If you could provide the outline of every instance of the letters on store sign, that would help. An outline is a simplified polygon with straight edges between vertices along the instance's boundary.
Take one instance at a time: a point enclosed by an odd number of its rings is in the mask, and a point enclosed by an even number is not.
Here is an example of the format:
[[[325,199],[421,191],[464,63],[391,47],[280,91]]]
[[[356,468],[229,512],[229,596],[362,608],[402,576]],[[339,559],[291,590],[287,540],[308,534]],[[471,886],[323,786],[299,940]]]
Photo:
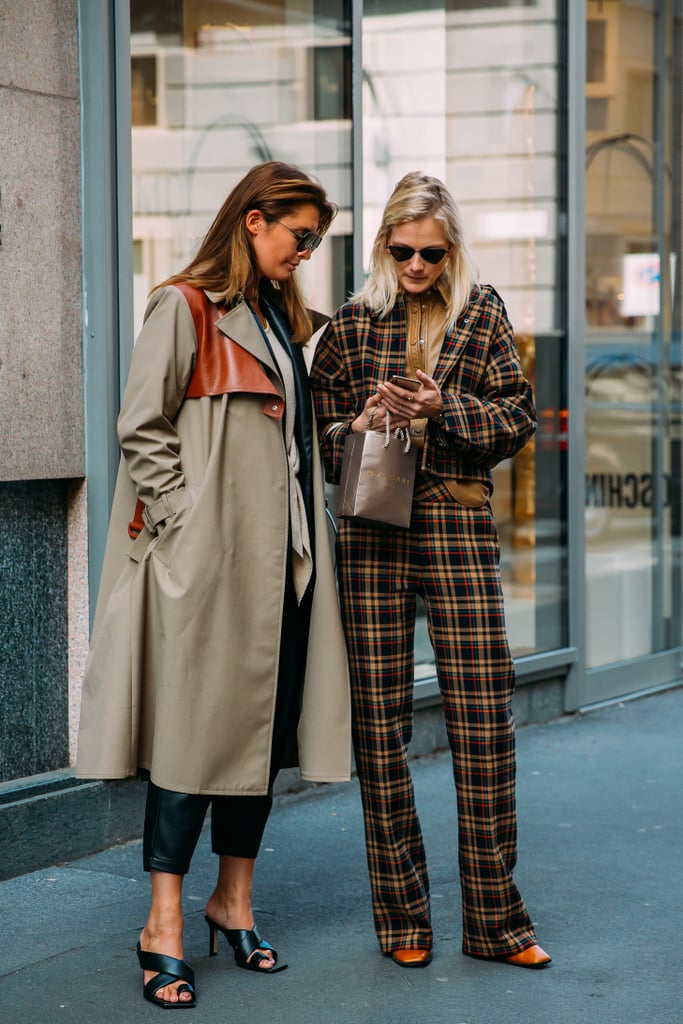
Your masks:
[[[639,474],[633,473],[620,474],[616,473],[589,474],[586,477],[586,505],[590,507],[603,508],[651,508],[656,504],[658,496],[652,474],[648,473]],[[670,474],[663,474],[662,479],[663,490],[662,497],[662,507],[670,507],[672,494],[672,482]]]

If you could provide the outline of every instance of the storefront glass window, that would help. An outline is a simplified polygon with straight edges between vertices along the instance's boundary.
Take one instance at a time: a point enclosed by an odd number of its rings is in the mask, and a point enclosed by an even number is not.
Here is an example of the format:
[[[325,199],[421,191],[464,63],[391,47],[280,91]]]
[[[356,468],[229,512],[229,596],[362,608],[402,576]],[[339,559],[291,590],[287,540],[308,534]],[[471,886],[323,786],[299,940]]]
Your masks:
[[[680,133],[681,129],[680,84],[680,61],[673,48],[681,30],[674,31],[672,5],[664,0],[590,0],[587,10],[586,159],[586,492],[587,659],[589,669],[649,655],[681,644],[680,598],[681,321],[680,272]]]
[[[557,0],[499,3],[469,0],[432,0],[418,4],[401,0],[366,0],[363,28],[363,126],[364,250],[366,262],[384,203],[397,180],[409,170],[422,170],[445,180],[460,205],[484,282],[491,282],[506,301],[526,370],[535,383],[540,425],[536,439],[515,459],[496,469],[494,503],[500,531],[508,627],[513,653],[518,656],[559,648],[567,643],[565,504],[566,411],[564,385],[565,345],[563,145],[558,112],[561,76],[559,25],[561,12]],[[418,673],[429,674],[432,653],[424,635],[417,635]]]
[[[469,0],[365,0],[362,32],[362,153],[352,154],[351,0],[281,0],[269,5],[233,0],[130,0],[134,238],[135,242],[135,329],[139,329],[148,293],[155,283],[185,265],[232,184],[253,164],[270,157],[294,162],[318,176],[341,210],[326,240],[304,269],[303,286],[317,308],[331,313],[353,289],[352,160],[362,162],[363,195],[361,231],[365,262],[383,205],[397,180],[408,170],[421,169],[445,179],[460,205],[484,281],[492,283],[506,300],[526,370],[534,382],[539,412],[539,434],[520,456],[496,469],[494,503],[502,539],[502,562],[510,639],[515,656],[553,650],[567,644],[565,505],[566,410],[565,383],[564,200],[559,98],[563,71],[560,53],[561,0],[511,0],[507,3]],[[423,620],[416,641],[418,676],[434,673]]]

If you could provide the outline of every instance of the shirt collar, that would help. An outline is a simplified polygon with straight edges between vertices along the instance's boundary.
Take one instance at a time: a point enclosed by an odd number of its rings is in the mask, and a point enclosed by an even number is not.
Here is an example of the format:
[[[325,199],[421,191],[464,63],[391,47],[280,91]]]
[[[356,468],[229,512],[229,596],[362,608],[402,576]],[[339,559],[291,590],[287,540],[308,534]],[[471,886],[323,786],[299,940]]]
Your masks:
[[[445,306],[448,306],[448,290],[445,282],[440,279],[438,279],[433,286],[423,293],[416,295],[404,291],[401,293],[405,302],[418,301],[424,301],[439,302]]]

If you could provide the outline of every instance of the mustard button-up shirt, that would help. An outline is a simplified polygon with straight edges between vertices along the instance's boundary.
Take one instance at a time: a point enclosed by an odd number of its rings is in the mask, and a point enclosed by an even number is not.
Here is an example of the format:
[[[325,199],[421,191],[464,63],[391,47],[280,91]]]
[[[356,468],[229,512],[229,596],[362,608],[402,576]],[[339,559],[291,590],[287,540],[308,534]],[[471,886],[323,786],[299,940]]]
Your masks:
[[[406,323],[406,356],[405,371],[407,376],[415,377],[418,369],[433,377],[444,338],[447,315],[446,305],[437,288],[431,288],[426,292],[416,295],[405,293]],[[449,492],[458,502],[468,507],[481,507],[489,498],[489,487],[480,480],[467,480],[444,477],[443,481]],[[418,447],[423,447],[428,422],[426,418],[411,419],[411,434],[413,443]]]

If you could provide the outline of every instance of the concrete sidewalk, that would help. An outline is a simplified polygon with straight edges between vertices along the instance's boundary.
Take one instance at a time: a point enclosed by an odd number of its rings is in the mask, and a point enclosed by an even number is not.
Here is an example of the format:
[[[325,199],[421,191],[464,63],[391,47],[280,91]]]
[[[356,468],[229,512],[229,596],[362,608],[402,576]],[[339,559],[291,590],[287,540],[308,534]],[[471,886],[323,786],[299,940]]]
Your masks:
[[[186,956],[196,970],[199,1003],[187,1019],[194,1024],[385,1024],[679,1024],[683,1018],[683,790],[683,688],[518,732],[519,866],[515,874],[534,918],[539,939],[555,960],[550,968],[537,972],[469,959],[461,954],[460,901],[457,877],[455,812],[448,754],[440,754],[414,762],[414,778],[429,858],[436,944],[433,964],[425,970],[402,970],[379,954],[372,927],[357,782],[277,799],[257,868],[255,902],[258,925],[290,965],[286,971],[266,978],[237,969],[221,936],[222,956],[210,959],[202,906],[213,885],[215,866],[205,833],[186,883]],[[0,1020],[5,1024],[128,1024],[163,1020],[159,1010],[144,1001],[134,948],[147,911],[147,881],[140,867],[140,843],[130,843],[81,860],[0,883]]]

